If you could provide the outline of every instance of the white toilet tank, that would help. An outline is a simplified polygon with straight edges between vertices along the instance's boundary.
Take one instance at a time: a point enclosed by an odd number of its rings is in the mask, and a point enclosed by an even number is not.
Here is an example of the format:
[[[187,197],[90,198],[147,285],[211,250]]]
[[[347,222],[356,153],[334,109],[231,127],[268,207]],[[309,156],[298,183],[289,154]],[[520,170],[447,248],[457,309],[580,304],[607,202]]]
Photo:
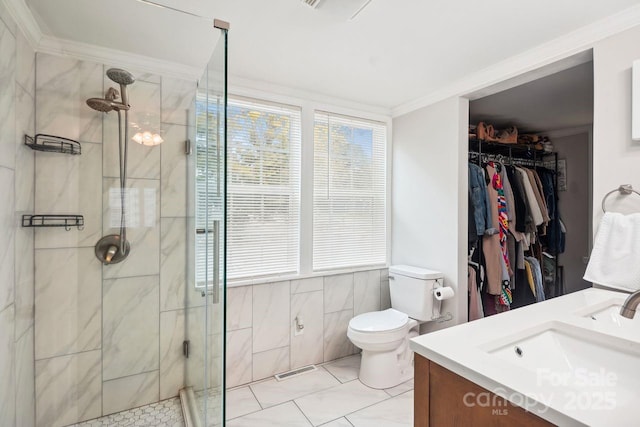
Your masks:
[[[423,268],[404,265],[396,265],[389,268],[389,283],[391,302],[391,307],[406,314],[410,317],[419,321],[428,321],[432,319],[433,313],[433,304],[434,300],[433,291],[434,287],[442,286],[443,278],[443,273]]]

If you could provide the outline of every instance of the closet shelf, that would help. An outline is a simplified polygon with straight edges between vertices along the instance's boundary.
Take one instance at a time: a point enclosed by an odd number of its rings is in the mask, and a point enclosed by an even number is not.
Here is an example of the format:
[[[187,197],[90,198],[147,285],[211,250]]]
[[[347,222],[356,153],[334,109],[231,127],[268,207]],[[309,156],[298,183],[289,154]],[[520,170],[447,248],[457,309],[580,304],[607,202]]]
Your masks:
[[[60,153],[74,155],[81,155],[81,146],[79,142],[69,139],[52,135],[42,134],[38,134],[33,137],[25,134],[25,144],[34,150],[39,151]]]
[[[533,146],[520,144],[509,144],[497,142],[492,142],[476,139],[469,139],[469,145],[471,150],[476,151],[481,144],[484,151],[490,154],[515,155],[519,156],[539,156],[553,153],[546,152],[542,149],[536,149]]]
[[[62,215],[42,214],[38,215],[34,214],[35,215],[22,215],[22,227],[64,227],[68,232],[72,227],[76,227],[81,231],[84,227],[84,219],[83,215]]]

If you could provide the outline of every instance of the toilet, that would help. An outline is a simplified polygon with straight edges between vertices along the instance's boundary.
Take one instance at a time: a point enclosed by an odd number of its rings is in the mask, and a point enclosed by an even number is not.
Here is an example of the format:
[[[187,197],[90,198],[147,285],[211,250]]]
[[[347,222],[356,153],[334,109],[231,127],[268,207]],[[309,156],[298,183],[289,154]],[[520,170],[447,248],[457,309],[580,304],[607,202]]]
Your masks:
[[[419,335],[420,324],[434,319],[439,316],[439,307],[434,307],[434,289],[442,286],[443,278],[442,273],[422,268],[404,265],[398,265],[389,267],[389,285],[392,308],[386,310],[366,313],[353,317],[349,323],[347,334],[352,343],[362,350],[362,355],[359,380],[371,388],[379,389],[390,388],[409,380],[413,377],[413,353],[409,347],[409,340]]]

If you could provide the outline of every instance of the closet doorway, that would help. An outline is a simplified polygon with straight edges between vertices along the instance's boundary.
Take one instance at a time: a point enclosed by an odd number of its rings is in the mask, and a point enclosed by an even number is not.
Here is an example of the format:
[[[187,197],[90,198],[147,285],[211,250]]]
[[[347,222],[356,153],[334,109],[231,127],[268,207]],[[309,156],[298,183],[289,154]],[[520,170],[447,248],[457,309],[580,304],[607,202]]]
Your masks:
[[[478,264],[482,265],[482,272],[472,280],[480,292],[469,299],[469,320],[588,288],[591,284],[583,280],[592,240],[592,147],[593,103],[593,61],[588,61],[515,87],[470,101],[469,108],[469,174],[470,275],[478,271]],[[479,193],[473,181],[481,171],[490,188]],[[472,236],[474,231],[479,238],[475,244]]]

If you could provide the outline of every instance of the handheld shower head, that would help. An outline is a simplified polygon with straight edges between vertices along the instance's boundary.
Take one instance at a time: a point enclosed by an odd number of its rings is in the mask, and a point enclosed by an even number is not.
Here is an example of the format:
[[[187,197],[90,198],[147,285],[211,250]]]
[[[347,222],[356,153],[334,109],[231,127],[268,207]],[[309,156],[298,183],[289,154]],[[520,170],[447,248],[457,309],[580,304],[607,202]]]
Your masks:
[[[117,68],[111,68],[105,72],[112,81],[121,85],[129,85],[135,82],[134,76],[129,72],[125,70]]]
[[[107,99],[99,98],[89,98],[86,102],[89,107],[97,111],[101,112],[105,112],[105,113],[110,111],[115,110],[113,102]]]
[[[125,70],[117,68],[111,68],[106,71],[106,73],[109,79],[116,83],[120,84],[120,92],[122,103],[128,106],[128,98],[126,88],[126,86],[131,84],[135,82],[135,78],[132,74]]]
[[[107,98],[89,98],[86,102],[89,107],[97,111],[107,113],[110,111],[118,111],[129,110],[130,106],[125,104],[119,103],[111,100]]]

